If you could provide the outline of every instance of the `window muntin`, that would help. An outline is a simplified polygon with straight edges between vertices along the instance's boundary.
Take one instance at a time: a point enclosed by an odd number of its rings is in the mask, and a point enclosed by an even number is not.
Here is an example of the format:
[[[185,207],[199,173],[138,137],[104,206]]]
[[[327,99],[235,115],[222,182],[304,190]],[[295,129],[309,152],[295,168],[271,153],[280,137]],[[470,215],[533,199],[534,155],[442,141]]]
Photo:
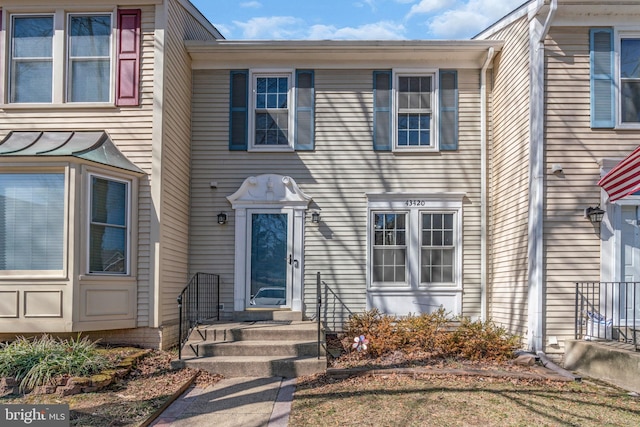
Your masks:
[[[54,16],[13,16],[11,30],[10,103],[52,103],[53,77],[53,50]]]
[[[454,213],[423,213],[422,218],[421,241],[421,283],[451,283],[455,282],[455,278],[454,274],[455,268],[455,244]]]
[[[406,230],[407,219],[405,213],[374,213],[373,218],[373,232],[374,236],[373,251],[373,282],[387,285],[397,283],[406,284],[406,255],[407,251]]]
[[[128,274],[128,254],[129,250],[128,233],[129,211],[129,196],[130,186],[129,182],[121,181],[93,175],[90,179],[90,204],[89,245],[89,273],[114,274]]]
[[[0,173],[0,271],[26,271],[63,270],[64,257],[65,201],[65,177],[63,173]]]
[[[396,144],[398,148],[405,147],[428,147],[433,145],[431,134],[432,116],[433,76],[401,76],[398,76],[397,103],[397,125]]]
[[[68,26],[68,86],[69,90],[68,97],[68,102],[106,102],[110,100],[111,89],[110,85],[111,79],[111,15],[107,14],[100,15],[70,15]]]
[[[290,76],[286,75],[275,75],[273,76],[255,76],[255,96],[254,101],[255,111],[254,134],[254,146],[289,146],[289,100]]]

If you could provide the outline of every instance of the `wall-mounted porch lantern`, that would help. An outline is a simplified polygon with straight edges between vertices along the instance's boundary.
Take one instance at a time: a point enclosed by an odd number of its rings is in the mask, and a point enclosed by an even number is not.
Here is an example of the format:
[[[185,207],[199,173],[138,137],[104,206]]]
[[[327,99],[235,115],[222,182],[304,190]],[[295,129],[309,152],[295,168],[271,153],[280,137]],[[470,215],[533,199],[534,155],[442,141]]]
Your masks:
[[[320,222],[320,212],[318,211],[313,211],[311,215],[311,219],[312,223],[317,224]]]
[[[217,215],[217,222],[222,225],[227,223],[227,217],[226,213],[222,212]]]
[[[605,213],[605,211],[601,209],[598,204],[598,206],[594,207],[590,207],[586,208],[585,213],[585,215],[590,221],[593,225],[597,225],[599,226],[603,219],[603,217]]]

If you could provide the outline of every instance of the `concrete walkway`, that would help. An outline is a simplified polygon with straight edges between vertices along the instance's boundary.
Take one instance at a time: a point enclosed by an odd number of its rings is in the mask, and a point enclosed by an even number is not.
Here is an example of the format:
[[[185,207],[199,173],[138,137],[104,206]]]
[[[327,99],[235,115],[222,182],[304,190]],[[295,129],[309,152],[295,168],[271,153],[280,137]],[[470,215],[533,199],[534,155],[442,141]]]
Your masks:
[[[202,427],[206,426],[227,427],[274,427],[287,426],[296,383],[296,378],[234,378],[224,379],[212,386],[204,388],[195,387],[189,389],[168,407],[151,426],[162,427]]]

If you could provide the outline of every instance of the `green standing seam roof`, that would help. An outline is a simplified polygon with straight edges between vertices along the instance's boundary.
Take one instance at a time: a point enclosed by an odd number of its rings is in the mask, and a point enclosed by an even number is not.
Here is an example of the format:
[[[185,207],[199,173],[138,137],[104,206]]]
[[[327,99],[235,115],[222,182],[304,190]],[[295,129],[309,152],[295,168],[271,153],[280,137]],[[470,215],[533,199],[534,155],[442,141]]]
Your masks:
[[[11,131],[0,143],[0,156],[4,157],[13,156],[34,156],[38,157],[47,156],[71,156],[137,173],[145,173],[128,159],[115,145],[106,132],[102,131]]]

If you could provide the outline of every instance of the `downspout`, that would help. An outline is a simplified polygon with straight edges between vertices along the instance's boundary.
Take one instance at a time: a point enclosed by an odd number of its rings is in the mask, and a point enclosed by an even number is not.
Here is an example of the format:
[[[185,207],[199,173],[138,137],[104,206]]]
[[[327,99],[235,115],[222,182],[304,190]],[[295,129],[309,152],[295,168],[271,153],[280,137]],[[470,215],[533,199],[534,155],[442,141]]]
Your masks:
[[[544,130],[544,119],[545,115],[544,106],[544,62],[545,52],[544,41],[550,29],[551,23],[557,10],[557,0],[551,0],[549,12],[543,26],[536,18],[545,1],[539,1],[530,23],[530,58],[531,62],[530,89],[531,108],[530,113],[530,160],[529,175],[530,179],[529,192],[528,245],[528,320],[527,343],[530,350],[535,351],[541,351],[544,347],[543,339],[544,323],[544,271],[543,258],[544,176],[544,153],[545,149]]]
[[[488,317],[487,284],[487,273],[488,255],[487,251],[488,229],[488,173],[487,130],[487,120],[488,112],[486,88],[487,84],[487,70],[494,56],[494,48],[490,47],[487,53],[487,57],[482,67],[480,77],[481,115],[481,199],[480,203],[481,207],[481,320],[486,321]]]

